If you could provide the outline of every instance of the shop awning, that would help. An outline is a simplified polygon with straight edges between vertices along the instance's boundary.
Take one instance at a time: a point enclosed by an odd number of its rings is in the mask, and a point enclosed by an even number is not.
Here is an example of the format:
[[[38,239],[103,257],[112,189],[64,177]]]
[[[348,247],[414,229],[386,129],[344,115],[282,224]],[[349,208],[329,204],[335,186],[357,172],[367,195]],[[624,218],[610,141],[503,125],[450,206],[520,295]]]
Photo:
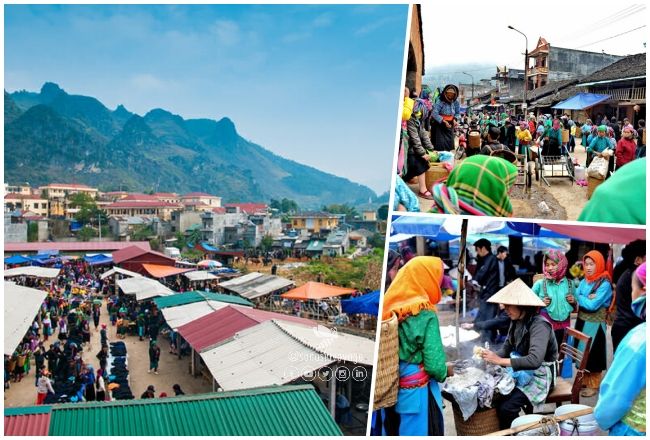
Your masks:
[[[162,265],[154,264],[142,264],[143,268],[154,278],[163,278],[191,271],[194,269],[188,268],[177,268],[173,266]]]
[[[102,280],[107,278],[116,274],[120,274],[131,277],[143,277],[140,274],[124,269],[117,267],[115,267],[103,273],[100,277]]]
[[[4,277],[23,276],[27,276],[41,278],[54,278],[59,275],[61,269],[55,268],[50,268],[34,266],[27,266],[23,267],[19,267],[11,269],[4,271]]]
[[[248,299],[254,299],[261,296],[267,295],[293,285],[293,281],[288,279],[272,275],[268,275],[254,272],[222,283],[221,282],[220,286],[241,296]]]
[[[299,287],[293,289],[281,295],[283,298],[299,300],[314,300],[327,298],[351,294],[355,292],[355,289],[339,287],[311,281]]]
[[[43,301],[47,295],[47,292],[18,285],[12,282],[4,282],[4,353],[11,355],[16,348],[20,343],[32,324],[40,308]]]
[[[146,277],[135,277],[133,278],[129,278],[118,280],[117,283],[120,289],[127,295],[135,295],[137,301],[143,300],[160,296],[165,296],[174,295],[173,291],[157,281]]]
[[[208,300],[209,301],[204,301],[187,304],[175,307],[171,307],[163,308],[162,311],[165,320],[169,327],[175,330],[179,327],[202,317],[217,310],[219,310],[229,305],[228,303]]]
[[[191,271],[183,274],[188,280],[192,281],[196,281],[215,280],[219,278],[207,271]]]
[[[12,265],[30,263],[32,259],[18,255],[13,255],[15,256],[11,256],[4,259],[4,263]]]
[[[582,110],[593,106],[598,104],[611,98],[611,96],[607,95],[587,93],[578,93],[578,94],[551,107],[556,109],[577,110]]]
[[[154,301],[159,309],[162,309],[170,307],[176,307],[196,302],[213,301],[244,306],[252,307],[253,303],[236,295],[229,295],[221,293],[201,291],[188,291],[170,296],[157,298]]]
[[[366,314],[378,316],[378,312],[380,299],[380,291],[376,290],[367,294],[341,301],[342,311],[347,314]]]
[[[83,258],[89,265],[93,266],[111,264],[113,263],[112,254],[88,254]]]
[[[559,224],[552,224],[540,223],[541,226],[573,238],[587,242],[591,242],[611,244],[627,244],[637,239],[642,240],[646,240],[646,232],[645,228],[628,228],[599,226],[580,224],[573,225]]]

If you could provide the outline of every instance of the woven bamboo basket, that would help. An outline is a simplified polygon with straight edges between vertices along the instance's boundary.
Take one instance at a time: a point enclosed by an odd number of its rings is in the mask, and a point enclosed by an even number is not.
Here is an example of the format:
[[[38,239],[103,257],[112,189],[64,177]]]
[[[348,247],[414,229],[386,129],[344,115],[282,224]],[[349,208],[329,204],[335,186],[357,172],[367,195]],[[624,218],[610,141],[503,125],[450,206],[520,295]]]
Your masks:
[[[457,436],[482,436],[499,431],[500,427],[496,409],[492,408],[481,409],[477,409],[475,413],[466,421],[464,419],[461,411],[458,405],[452,401],[452,405]]]
[[[375,389],[373,410],[389,407],[396,404],[399,385],[399,360],[398,353],[399,349],[398,334],[398,320],[397,315],[393,314],[391,318],[382,322],[381,327],[376,375]]]
[[[576,127],[575,136],[575,138],[581,138],[582,136],[582,129],[580,127]]]
[[[565,143],[569,142],[570,136],[570,130],[566,129],[562,129],[561,132],[562,138],[562,142]]]
[[[442,163],[430,163],[430,167],[428,171],[426,171],[425,176],[426,186],[430,191],[434,183],[439,180],[445,178],[449,175],[449,171],[446,169]]]
[[[588,175],[587,180],[587,199],[590,199],[592,195],[595,190],[600,184],[604,182],[604,180],[594,178]]]

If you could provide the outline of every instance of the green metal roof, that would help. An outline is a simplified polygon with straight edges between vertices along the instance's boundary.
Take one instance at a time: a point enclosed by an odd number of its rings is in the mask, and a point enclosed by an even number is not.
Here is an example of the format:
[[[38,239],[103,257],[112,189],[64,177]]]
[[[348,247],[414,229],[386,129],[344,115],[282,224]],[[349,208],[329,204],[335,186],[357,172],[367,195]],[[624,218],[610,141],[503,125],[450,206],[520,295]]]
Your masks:
[[[300,385],[263,388],[189,396],[109,402],[55,405],[52,410],[49,432],[49,436],[114,436],[118,435],[177,436],[211,435],[236,436],[339,436],[343,434],[336,424],[311,385]]]
[[[39,405],[41,406],[17,407],[5,407],[4,412],[4,416],[15,416],[26,415],[43,414],[51,412],[52,407],[48,405]]]
[[[307,251],[316,251],[314,252],[322,251],[324,246],[326,242],[325,240],[314,240],[309,243],[309,244],[306,250]]]
[[[201,301],[210,300],[228,303],[237,305],[254,306],[251,302],[238,296],[230,295],[219,293],[200,291],[190,291],[186,292],[163,297],[159,297],[154,300],[159,309],[184,305]]]

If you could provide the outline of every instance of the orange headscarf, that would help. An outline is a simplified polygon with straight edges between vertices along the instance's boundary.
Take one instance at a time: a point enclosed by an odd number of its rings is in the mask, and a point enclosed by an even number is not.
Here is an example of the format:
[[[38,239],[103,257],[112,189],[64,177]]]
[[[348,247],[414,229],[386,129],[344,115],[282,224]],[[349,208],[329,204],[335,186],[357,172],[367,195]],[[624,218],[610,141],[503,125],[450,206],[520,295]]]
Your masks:
[[[401,268],[384,296],[382,319],[389,319],[394,312],[400,321],[409,316],[417,315],[423,309],[435,310],[435,305],[441,300],[441,284],[444,272],[442,260],[437,257],[418,256],[410,260],[405,266]]]
[[[599,251],[593,250],[586,254],[583,258],[583,268],[584,266],[584,262],[587,257],[594,261],[595,265],[595,273],[591,276],[587,275],[585,270],[585,279],[590,283],[598,280],[604,278],[611,282],[611,277],[607,270],[605,260],[602,254]]]

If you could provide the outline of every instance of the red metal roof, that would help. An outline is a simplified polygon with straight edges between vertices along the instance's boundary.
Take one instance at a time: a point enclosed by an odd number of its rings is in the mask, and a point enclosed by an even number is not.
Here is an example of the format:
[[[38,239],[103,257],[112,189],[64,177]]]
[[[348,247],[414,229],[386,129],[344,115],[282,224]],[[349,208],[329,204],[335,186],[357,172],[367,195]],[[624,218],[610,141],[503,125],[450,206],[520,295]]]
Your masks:
[[[226,212],[226,208],[224,207],[217,207],[212,209],[212,212],[219,214],[225,214]]]
[[[50,420],[50,412],[39,414],[30,414],[6,416],[4,418],[4,436],[46,436],[48,435]]]
[[[178,194],[174,193],[162,192],[158,192],[160,193],[154,193],[153,196],[158,198],[162,197],[169,198],[177,198],[178,196]]]
[[[113,259],[114,263],[118,264],[125,261],[147,254],[152,254],[161,257],[165,258],[171,261],[173,266],[175,260],[164,255],[158,252],[153,251],[149,248],[145,249],[139,246],[133,246],[125,247],[112,254]]]
[[[5,199],[18,199],[39,200],[47,200],[42,198],[42,197],[38,195],[34,195],[30,194],[31,195],[16,193],[9,193],[5,195]]]
[[[199,352],[206,348],[217,344],[232,337],[238,332],[246,329],[266,321],[274,319],[309,325],[312,326],[316,324],[310,320],[289,315],[259,310],[246,307],[227,306],[184,325],[178,328],[179,333],[187,340],[190,346]]]
[[[239,207],[241,211],[242,211],[248,214],[252,214],[256,212],[262,211],[266,211],[268,208],[266,204],[262,203],[231,203],[223,205],[226,207]]]
[[[116,209],[123,208],[156,208],[160,207],[165,208],[180,208],[181,205],[173,203],[162,201],[158,199],[143,201],[131,201],[126,199],[131,196],[127,196],[108,205],[104,208],[112,208]]]
[[[100,242],[25,242],[5,243],[4,248],[4,252],[36,252],[40,250],[48,250],[55,249],[63,252],[102,251],[117,251],[126,248],[135,246],[148,251],[151,249],[148,241],[126,242],[106,241]]]
[[[181,198],[204,197],[211,197],[216,198],[219,196],[216,196],[202,192],[190,192],[192,193],[188,193],[181,196]]]

